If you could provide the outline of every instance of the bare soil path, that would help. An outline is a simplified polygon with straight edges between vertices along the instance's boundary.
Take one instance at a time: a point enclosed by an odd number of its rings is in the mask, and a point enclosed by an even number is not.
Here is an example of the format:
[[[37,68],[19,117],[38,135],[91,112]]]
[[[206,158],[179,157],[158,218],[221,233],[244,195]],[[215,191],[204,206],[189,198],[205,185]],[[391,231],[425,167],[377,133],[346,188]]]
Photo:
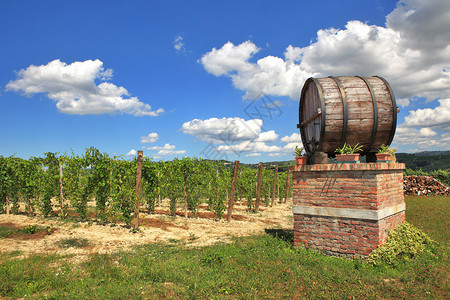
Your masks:
[[[36,225],[47,228],[49,232],[43,231],[29,235],[17,234],[4,238],[0,238],[0,255],[19,250],[21,256],[28,256],[32,254],[73,254],[81,260],[84,256],[96,253],[110,253],[121,250],[126,250],[136,245],[152,243],[170,243],[194,246],[204,246],[213,244],[217,242],[229,242],[232,237],[246,236],[265,233],[265,229],[293,229],[292,201],[282,204],[277,203],[272,207],[262,206],[260,213],[250,213],[245,205],[239,204],[235,205],[232,222],[226,223],[226,216],[221,220],[214,220],[214,214],[208,211],[205,206],[201,206],[197,218],[192,217],[186,218],[180,216],[172,217],[168,215],[169,207],[168,201],[163,201],[162,207],[156,207],[156,213],[152,214],[140,213],[140,232],[133,233],[123,225],[98,225],[92,222],[84,222],[64,221],[55,218],[47,219],[40,217],[28,217],[24,215],[0,215],[0,226],[20,229],[30,225]],[[87,245],[82,247],[72,247],[62,244],[66,241],[71,239],[84,240]]]

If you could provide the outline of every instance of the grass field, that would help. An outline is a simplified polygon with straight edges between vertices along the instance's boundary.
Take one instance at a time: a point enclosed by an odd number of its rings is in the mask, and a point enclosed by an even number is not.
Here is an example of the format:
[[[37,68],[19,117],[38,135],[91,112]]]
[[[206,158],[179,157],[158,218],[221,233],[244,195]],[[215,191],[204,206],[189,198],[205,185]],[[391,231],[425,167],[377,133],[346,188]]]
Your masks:
[[[70,256],[34,256],[23,259],[16,258],[21,252],[12,252],[0,260],[0,296],[4,298],[81,299],[155,299],[159,298],[200,299],[281,299],[286,298],[303,299],[448,299],[449,277],[450,273],[448,267],[449,235],[448,231],[449,197],[406,197],[407,221],[423,230],[440,243],[442,255],[436,256],[425,255],[411,260],[405,264],[395,268],[384,266],[374,268],[363,261],[328,257],[314,251],[292,247],[292,231],[270,230],[267,235],[236,239],[232,244],[222,244],[201,248],[187,248],[181,245],[145,245],[132,251],[107,255],[94,255],[81,262],[74,262]]]

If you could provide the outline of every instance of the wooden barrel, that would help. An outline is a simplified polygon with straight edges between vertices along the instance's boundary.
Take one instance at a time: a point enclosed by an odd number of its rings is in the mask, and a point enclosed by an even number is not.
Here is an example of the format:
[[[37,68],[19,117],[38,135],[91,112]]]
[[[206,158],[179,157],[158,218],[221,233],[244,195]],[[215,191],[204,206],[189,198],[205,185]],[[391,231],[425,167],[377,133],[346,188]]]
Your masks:
[[[299,124],[300,132],[305,151],[310,154],[318,151],[327,153],[329,157],[335,156],[337,148],[342,147],[346,143],[353,146],[358,143],[363,146],[363,155],[372,152],[383,145],[390,145],[395,133],[397,118],[397,108],[395,98],[389,83],[384,79],[378,76],[370,77],[355,77],[346,77],[310,78],[304,84],[301,94],[299,109]]]

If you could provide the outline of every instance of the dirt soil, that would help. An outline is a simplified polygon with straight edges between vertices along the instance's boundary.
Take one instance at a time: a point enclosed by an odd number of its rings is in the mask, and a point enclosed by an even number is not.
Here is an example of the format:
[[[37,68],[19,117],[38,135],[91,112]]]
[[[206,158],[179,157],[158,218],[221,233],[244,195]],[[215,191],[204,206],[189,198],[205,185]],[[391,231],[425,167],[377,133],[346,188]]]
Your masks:
[[[250,213],[245,205],[239,204],[234,206],[232,221],[228,224],[225,213],[224,220],[214,220],[214,213],[208,211],[204,205],[200,207],[197,219],[192,216],[185,218],[183,210],[179,208],[176,217],[169,216],[169,204],[166,200],[156,210],[154,214],[140,213],[140,232],[133,233],[122,224],[112,225],[99,225],[94,222],[63,221],[57,218],[47,219],[39,216],[35,217],[28,217],[24,215],[0,215],[0,226],[20,229],[30,225],[35,225],[49,229],[29,235],[24,238],[23,234],[16,234],[0,239],[0,256],[13,251],[20,251],[21,256],[28,256],[34,254],[50,254],[55,253],[63,255],[72,254],[82,260],[84,256],[96,253],[110,253],[121,250],[126,250],[136,245],[155,243],[181,244],[191,246],[205,246],[220,242],[229,242],[231,238],[259,234],[263,234],[266,229],[293,229],[292,200],[283,204],[275,203],[273,207],[262,205],[259,213]],[[75,247],[66,244],[72,239],[87,241],[86,245]]]

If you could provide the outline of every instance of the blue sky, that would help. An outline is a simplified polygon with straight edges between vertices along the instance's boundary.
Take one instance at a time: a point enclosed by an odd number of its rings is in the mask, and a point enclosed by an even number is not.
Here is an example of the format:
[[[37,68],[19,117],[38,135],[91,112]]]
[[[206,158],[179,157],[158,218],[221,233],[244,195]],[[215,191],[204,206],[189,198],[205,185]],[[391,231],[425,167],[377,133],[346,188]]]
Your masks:
[[[196,156],[253,162],[291,159],[294,145],[301,143],[297,128],[300,91],[307,78],[334,75],[379,75],[387,79],[394,90],[400,109],[397,132],[393,144],[400,152],[450,149],[450,4],[448,0],[367,1],[354,0],[328,1],[69,1],[19,1],[0,1],[0,155],[21,157],[40,156],[45,152],[82,153],[86,147],[94,146],[111,155],[132,155],[137,150],[144,149],[144,155],[163,160],[184,156]]]

